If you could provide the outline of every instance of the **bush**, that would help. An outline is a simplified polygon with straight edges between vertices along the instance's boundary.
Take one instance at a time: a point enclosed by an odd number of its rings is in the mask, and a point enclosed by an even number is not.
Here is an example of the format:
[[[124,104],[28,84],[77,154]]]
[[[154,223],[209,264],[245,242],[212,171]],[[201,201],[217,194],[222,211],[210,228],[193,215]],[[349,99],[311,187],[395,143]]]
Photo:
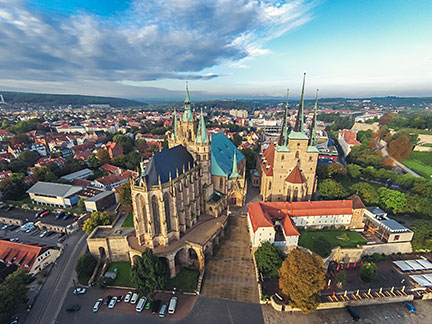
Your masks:
[[[93,273],[95,267],[97,263],[96,259],[89,253],[88,253],[81,255],[77,262],[75,269],[77,273],[79,281],[83,280],[84,281],[88,281]]]
[[[312,250],[322,257],[324,257],[324,258],[330,255],[332,248],[330,242],[325,238],[321,236],[315,239],[312,244]]]
[[[335,279],[337,283],[342,283],[340,284],[345,285],[346,283],[346,272],[342,270],[343,271],[338,272],[335,278]]]
[[[377,267],[375,263],[371,262],[367,262],[363,264],[360,269],[360,274],[361,280],[362,280],[367,283],[371,282],[376,277],[377,273]]]

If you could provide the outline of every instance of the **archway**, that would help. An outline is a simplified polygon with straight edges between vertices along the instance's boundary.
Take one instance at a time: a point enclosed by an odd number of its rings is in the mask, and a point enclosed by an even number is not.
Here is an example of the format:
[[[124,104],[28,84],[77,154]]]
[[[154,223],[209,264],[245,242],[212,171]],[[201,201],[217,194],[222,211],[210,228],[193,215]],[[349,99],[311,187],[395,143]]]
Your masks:
[[[183,248],[176,253],[174,260],[175,262],[176,271],[178,272],[181,268],[189,266],[189,261],[187,251]]]
[[[169,272],[169,260],[165,257],[159,257],[159,259],[164,266],[165,270],[165,272],[166,270],[168,274]]]
[[[104,247],[99,247],[99,257],[102,259],[106,257],[106,253]]]

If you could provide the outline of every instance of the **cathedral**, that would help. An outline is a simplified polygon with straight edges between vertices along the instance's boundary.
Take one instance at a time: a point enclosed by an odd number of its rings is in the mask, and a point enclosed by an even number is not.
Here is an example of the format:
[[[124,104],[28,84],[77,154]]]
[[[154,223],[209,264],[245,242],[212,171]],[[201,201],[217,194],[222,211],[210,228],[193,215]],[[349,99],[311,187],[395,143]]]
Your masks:
[[[316,176],[316,171],[318,156],[316,127],[318,91],[315,103],[313,120],[309,136],[305,133],[304,126],[304,98],[305,76],[304,77],[300,102],[294,129],[291,129],[288,119],[288,98],[287,98],[282,129],[279,137],[265,148],[257,162],[257,171],[261,180],[260,183],[260,191],[264,201],[307,201],[312,199],[315,192],[317,183]]]
[[[217,133],[212,136],[208,136],[203,113],[201,109],[199,117],[191,109],[188,87],[185,95],[184,110],[179,119],[174,109],[172,132],[168,132],[168,149],[154,154],[145,168],[142,166],[138,176],[131,180],[131,191],[136,237],[140,245],[152,247],[168,245],[172,241],[178,240],[196,224],[200,216],[205,214],[217,217],[230,205],[244,206],[247,188],[246,177],[246,161],[244,156],[223,133]]]

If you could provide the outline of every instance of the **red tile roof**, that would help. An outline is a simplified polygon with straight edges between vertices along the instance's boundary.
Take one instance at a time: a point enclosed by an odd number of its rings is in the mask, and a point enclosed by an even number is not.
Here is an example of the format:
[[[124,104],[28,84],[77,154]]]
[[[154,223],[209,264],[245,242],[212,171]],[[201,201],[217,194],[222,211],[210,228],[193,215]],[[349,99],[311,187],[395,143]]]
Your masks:
[[[349,130],[345,130],[345,129],[339,131],[341,136],[342,136],[347,144],[352,145],[361,145],[361,143],[357,140],[356,139],[357,132]]]
[[[104,170],[105,170],[110,173],[115,173],[120,172],[123,170],[120,168],[109,164],[105,164],[100,167]]]
[[[37,257],[41,254],[42,250],[47,247],[41,246],[37,246],[24,244],[2,240],[0,240],[0,260],[4,262],[6,265],[15,264],[20,268],[25,270],[30,271]]]
[[[307,182],[306,181],[306,180],[298,166],[295,166],[294,169],[293,169],[285,180],[286,181],[290,183],[298,184]]]
[[[272,176],[273,174],[273,168],[275,151],[275,147],[274,143],[271,143],[263,152],[261,159],[261,167],[264,173],[268,176]]]

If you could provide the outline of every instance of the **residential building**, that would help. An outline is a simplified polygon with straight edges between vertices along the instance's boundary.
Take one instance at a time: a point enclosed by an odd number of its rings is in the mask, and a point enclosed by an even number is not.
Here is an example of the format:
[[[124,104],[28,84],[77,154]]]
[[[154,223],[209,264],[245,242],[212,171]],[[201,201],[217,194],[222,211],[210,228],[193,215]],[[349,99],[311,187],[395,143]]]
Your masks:
[[[104,146],[108,153],[111,159],[123,154],[123,149],[121,145],[115,142],[109,142],[104,145]]]
[[[344,129],[339,131],[338,140],[339,144],[341,147],[343,151],[345,158],[350,152],[352,147],[361,145],[361,143],[356,139],[357,133],[357,131],[349,130]]]
[[[77,179],[86,179],[90,176],[94,175],[93,171],[87,168],[85,168],[85,169],[74,172],[61,177],[63,179],[71,182]]]

